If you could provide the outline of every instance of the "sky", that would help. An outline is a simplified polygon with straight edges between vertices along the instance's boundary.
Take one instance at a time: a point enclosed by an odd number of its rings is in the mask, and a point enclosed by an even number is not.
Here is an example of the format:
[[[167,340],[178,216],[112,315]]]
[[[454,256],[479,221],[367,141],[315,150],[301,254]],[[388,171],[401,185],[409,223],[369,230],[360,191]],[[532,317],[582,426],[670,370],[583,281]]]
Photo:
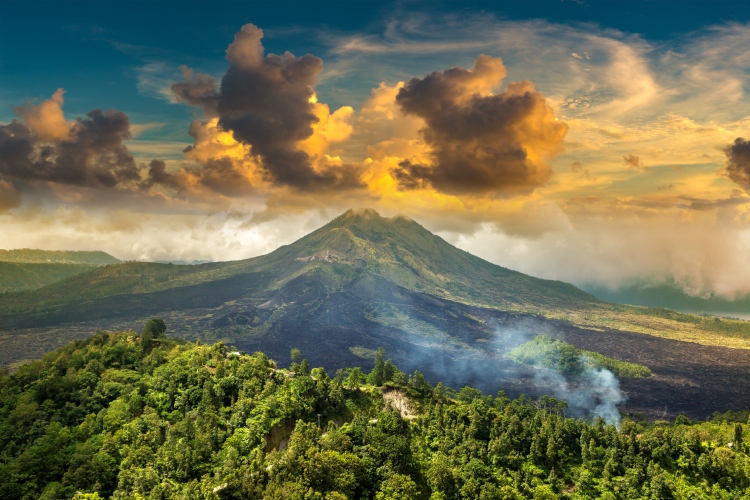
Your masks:
[[[235,260],[262,254],[293,241],[352,207],[372,207],[386,217],[404,213],[453,244],[500,265],[541,277],[612,288],[635,283],[676,283],[691,295],[736,298],[750,290],[750,2],[541,0],[525,2],[68,2],[0,1],[0,248],[103,250],[123,260]]]

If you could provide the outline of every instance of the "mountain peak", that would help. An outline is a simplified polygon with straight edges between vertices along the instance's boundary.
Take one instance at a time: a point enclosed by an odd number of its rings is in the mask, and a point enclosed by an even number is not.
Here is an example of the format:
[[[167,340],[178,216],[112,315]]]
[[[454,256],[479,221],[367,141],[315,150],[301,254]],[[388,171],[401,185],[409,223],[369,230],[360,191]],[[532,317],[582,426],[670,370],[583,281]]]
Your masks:
[[[331,222],[337,221],[347,223],[345,222],[359,221],[394,222],[402,221],[403,222],[416,222],[405,214],[398,214],[392,217],[383,217],[375,210],[371,208],[351,208],[332,221]]]
[[[353,218],[372,219],[382,219],[382,216],[375,210],[371,208],[353,208],[346,211],[346,212],[337,218],[342,219],[349,219]]]

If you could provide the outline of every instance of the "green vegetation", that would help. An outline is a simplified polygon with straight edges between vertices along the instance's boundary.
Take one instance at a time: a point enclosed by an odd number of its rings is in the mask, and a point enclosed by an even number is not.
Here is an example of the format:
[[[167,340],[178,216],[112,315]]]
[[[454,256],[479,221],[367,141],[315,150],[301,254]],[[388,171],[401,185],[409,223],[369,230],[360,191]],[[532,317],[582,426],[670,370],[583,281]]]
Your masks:
[[[290,369],[280,369],[263,354],[236,354],[222,344],[207,346],[166,338],[162,321],[153,319],[142,332],[104,333],[69,345],[0,378],[0,497],[4,499],[136,498],[245,499],[557,499],[750,499],[750,459],[746,424],[721,420],[696,424],[681,416],[671,425],[665,422],[648,423],[626,419],[619,430],[598,419],[591,422],[564,417],[565,403],[551,398],[510,400],[501,392],[494,398],[467,387],[456,393],[439,384],[433,389],[417,371],[408,378],[377,350],[374,370],[365,378],[359,368],[337,372],[332,379],[322,368],[311,368],[296,349]]]
[[[100,266],[119,263],[119,260],[103,252],[67,251],[49,251],[26,249],[0,250],[0,293],[28,291],[37,289],[95,269]]]
[[[615,376],[633,378],[651,377],[651,372],[648,367],[611,358],[592,351],[578,349],[566,342],[543,335],[539,335],[530,341],[523,344],[514,349],[509,353],[509,357],[519,363],[545,367],[552,369],[564,374],[573,375],[580,375],[588,368],[609,369]]]
[[[349,351],[356,356],[365,359],[374,359],[376,354],[376,350],[369,349],[359,346],[353,346],[349,347]]]
[[[27,263],[46,263],[69,264],[84,264],[100,266],[120,263],[120,260],[102,251],[52,251],[33,249],[16,249],[12,250],[0,250],[0,261],[4,262]]]
[[[670,319],[678,322],[691,324],[699,326],[703,330],[719,334],[730,337],[738,337],[746,339],[750,339],[750,321],[712,316],[690,314],[682,313],[662,308],[646,307],[637,309],[638,314]]]
[[[616,290],[611,290],[604,287],[585,287],[586,291],[603,300],[620,303],[651,307],[669,308],[679,311],[707,311],[729,313],[750,313],[750,294],[741,295],[732,300],[713,295],[706,297],[696,297],[686,294],[674,280],[670,280],[662,285],[655,285],[644,282],[624,286]]]
[[[92,270],[97,269],[98,265],[82,264],[32,263],[0,262],[0,293],[34,290]]]

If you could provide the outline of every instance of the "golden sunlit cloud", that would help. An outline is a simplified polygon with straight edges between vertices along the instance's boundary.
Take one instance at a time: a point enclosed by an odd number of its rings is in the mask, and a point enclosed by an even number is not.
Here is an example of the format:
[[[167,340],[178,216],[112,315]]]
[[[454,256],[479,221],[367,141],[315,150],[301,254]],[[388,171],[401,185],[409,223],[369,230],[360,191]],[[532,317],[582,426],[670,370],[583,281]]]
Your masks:
[[[21,117],[32,132],[37,136],[40,141],[47,143],[52,143],[59,140],[68,140],[70,135],[72,124],[66,121],[64,115],[62,108],[64,101],[64,91],[61,87],[50,98],[35,106],[31,104],[24,107],[16,108],[16,113]]]

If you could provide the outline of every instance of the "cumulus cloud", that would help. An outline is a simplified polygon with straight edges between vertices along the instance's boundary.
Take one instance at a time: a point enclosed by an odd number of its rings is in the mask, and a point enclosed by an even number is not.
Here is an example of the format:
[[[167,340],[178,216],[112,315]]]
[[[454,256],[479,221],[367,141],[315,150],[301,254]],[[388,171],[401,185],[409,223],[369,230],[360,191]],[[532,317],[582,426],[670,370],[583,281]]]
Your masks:
[[[339,167],[317,168],[314,159],[300,144],[314,135],[314,127],[320,120],[313,88],[322,69],[322,59],[311,55],[296,57],[291,53],[263,55],[265,51],[261,41],[264,31],[251,24],[246,24],[236,36],[225,52],[230,65],[217,88],[215,80],[208,75],[194,74],[189,68],[184,70],[185,80],[172,85],[172,92],[177,100],[202,108],[208,117],[218,119],[218,126],[222,129],[231,132],[235,140],[251,147],[251,153],[259,159],[266,178],[274,184],[302,189],[325,187],[337,187],[348,188],[362,186],[359,182],[351,182],[356,173],[352,167],[345,164]]]
[[[174,174],[167,172],[167,164],[162,160],[154,159],[149,163],[149,167],[147,175],[147,180],[141,185],[144,187],[149,187],[153,185],[162,185],[174,187],[178,187],[178,184],[175,180]]]
[[[725,169],[726,176],[749,192],[750,192],[750,142],[738,136],[735,141],[724,149],[727,159],[727,163]]]
[[[65,120],[62,108],[64,101],[64,89],[60,88],[49,99],[44,101],[37,106],[31,104],[16,108],[16,114],[23,118],[26,124],[42,142],[53,142],[57,140],[67,140],[70,134],[71,124]]]
[[[495,92],[506,75],[506,69],[501,59],[481,54],[475,61],[472,71],[457,67],[410,80],[398,92],[396,100],[402,112],[424,119],[423,139],[431,148],[428,162],[404,160],[392,172],[402,189],[416,189],[431,186],[440,191],[453,194],[472,193],[491,193],[503,196],[527,194],[548,181],[552,175],[552,170],[546,162],[547,158],[561,151],[568,125],[557,120],[542,94],[536,91],[533,83],[527,81],[510,83],[504,91]]]
[[[17,110],[21,118],[6,125],[0,125],[0,174],[7,178],[28,181],[43,181],[80,186],[113,187],[120,183],[136,182],[140,179],[138,166],[123,142],[131,138],[129,120],[126,114],[115,110],[105,111],[98,109],[89,112],[85,117],[74,120],[69,126],[61,113],[62,91],[58,90],[51,99],[36,107],[32,106]]]

